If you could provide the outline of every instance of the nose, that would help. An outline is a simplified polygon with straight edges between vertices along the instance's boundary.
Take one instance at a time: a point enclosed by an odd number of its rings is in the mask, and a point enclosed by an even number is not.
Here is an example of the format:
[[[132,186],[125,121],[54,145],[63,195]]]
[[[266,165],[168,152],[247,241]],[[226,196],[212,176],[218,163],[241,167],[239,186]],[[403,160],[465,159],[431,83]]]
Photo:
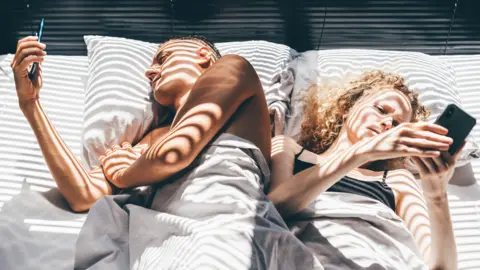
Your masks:
[[[153,65],[152,67],[148,68],[145,73],[145,76],[151,81],[158,75],[160,71],[156,68]]]
[[[393,120],[391,116],[388,116],[383,119],[382,120],[381,125],[383,129],[383,131],[386,131],[392,128],[393,124]]]

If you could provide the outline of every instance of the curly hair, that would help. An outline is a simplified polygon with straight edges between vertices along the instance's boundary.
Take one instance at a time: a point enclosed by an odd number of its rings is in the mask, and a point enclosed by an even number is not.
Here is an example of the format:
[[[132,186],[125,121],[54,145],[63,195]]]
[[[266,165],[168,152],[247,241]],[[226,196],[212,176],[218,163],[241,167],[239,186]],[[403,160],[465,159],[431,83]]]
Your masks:
[[[310,151],[319,154],[325,152],[333,143],[337,138],[344,123],[345,117],[349,112],[356,102],[376,92],[394,89],[404,94],[409,100],[411,104],[413,112],[411,122],[415,122],[424,120],[428,117],[429,113],[419,102],[417,93],[412,91],[405,85],[404,78],[397,74],[388,73],[378,70],[366,72],[357,79],[352,81],[345,86],[334,88],[324,88],[314,85],[310,88],[307,96],[305,108],[305,116],[301,126],[301,135],[298,143]],[[318,97],[323,94],[323,97]]]

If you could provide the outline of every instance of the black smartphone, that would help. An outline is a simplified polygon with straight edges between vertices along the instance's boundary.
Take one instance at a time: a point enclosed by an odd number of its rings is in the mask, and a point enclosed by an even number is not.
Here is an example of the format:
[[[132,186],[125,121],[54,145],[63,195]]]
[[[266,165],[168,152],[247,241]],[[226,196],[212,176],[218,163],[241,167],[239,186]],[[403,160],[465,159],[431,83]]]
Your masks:
[[[44,22],[44,18],[42,18],[40,22],[39,28],[37,33],[36,34],[38,37],[38,42],[42,42],[41,41],[43,34]],[[35,73],[38,67],[38,63],[36,61],[32,66],[28,74],[28,77],[32,80],[33,80]]]
[[[452,156],[457,152],[462,145],[468,135],[476,124],[476,119],[470,115],[454,104],[449,104],[435,122],[435,123],[444,127],[449,130],[447,136],[453,139],[453,142],[450,146],[448,151]]]

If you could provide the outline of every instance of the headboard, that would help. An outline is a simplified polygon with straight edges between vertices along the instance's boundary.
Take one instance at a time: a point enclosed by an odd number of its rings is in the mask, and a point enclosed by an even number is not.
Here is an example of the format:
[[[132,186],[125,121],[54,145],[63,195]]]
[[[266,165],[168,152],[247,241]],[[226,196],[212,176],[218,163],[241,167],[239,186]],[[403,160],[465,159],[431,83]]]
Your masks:
[[[215,42],[221,42],[239,40],[264,40],[285,44],[299,51],[312,49],[355,48],[368,48],[418,51],[430,54],[465,54],[480,53],[480,17],[475,15],[480,6],[480,1],[472,0],[366,0],[238,0],[234,1],[214,0],[64,0],[2,0],[0,4],[0,26],[2,30],[1,54],[15,52],[16,40],[32,33],[42,16],[46,18],[44,37],[50,54],[73,55],[86,55],[86,50],[82,37],[86,34],[117,36],[139,39],[152,42],[160,42],[171,36],[195,34],[203,35]]]

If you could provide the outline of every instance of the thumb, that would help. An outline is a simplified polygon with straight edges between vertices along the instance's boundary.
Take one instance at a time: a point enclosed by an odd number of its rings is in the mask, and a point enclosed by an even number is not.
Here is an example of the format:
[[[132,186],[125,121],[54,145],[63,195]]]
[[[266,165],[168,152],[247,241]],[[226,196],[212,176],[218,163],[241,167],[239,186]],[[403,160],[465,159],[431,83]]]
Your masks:
[[[37,65],[37,69],[35,72],[32,82],[33,86],[37,89],[41,88],[43,82],[42,77],[42,75],[43,71],[41,62],[38,62]]]

